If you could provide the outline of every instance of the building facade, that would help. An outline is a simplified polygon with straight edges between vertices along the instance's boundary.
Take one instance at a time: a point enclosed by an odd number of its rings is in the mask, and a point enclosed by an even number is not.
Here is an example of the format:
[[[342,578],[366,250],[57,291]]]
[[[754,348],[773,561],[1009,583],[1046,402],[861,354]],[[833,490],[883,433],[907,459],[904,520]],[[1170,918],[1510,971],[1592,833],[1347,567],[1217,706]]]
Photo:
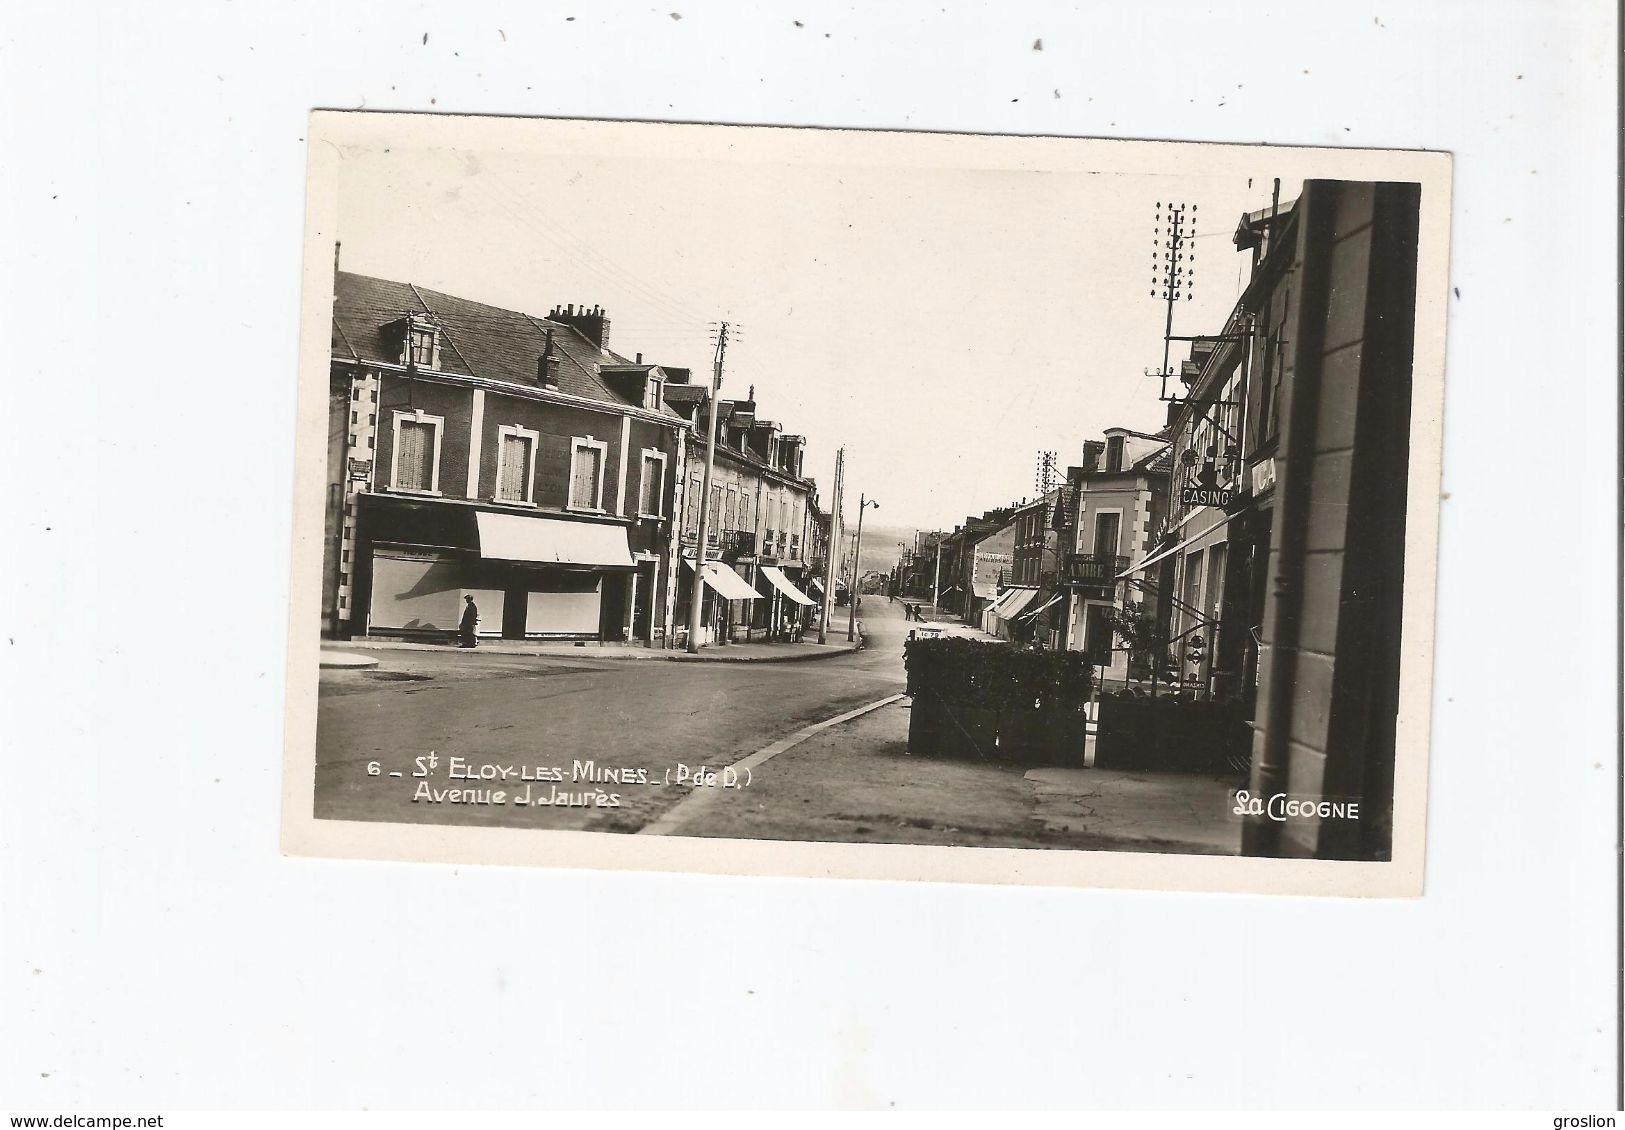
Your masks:
[[[1249,788],[1256,797],[1283,793],[1358,801],[1359,819],[1282,823],[1259,817],[1244,824],[1243,849],[1248,853],[1379,860],[1389,854],[1399,676],[1419,194],[1414,184],[1309,181],[1297,199],[1241,218],[1235,246],[1253,256],[1251,278],[1221,332],[1196,343],[1183,370],[1188,391],[1172,420],[1167,515],[1156,527],[1150,548],[1125,573],[1163,596],[1160,613],[1184,690],[1239,705],[1254,731]]]
[[[750,400],[719,400],[709,503],[710,509],[705,556],[736,574],[753,595],[748,600],[732,596],[709,584],[703,596],[702,622],[709,639],[763,639],[782,634],[787,620],[805,628],[816,607],[810,566],[816,559],[816,485],[803,474],[805,438],[783,434],[780,424],[758,418],[753,388]],[[692,430],[682,471],[684,502],[679,538],[684,560],[696,558],[706,455],[705,435],[710,416],[707,388],[690,383],[685,372],[664,385],[664,401]],[[678,583],[678,602],[687,613],[692,567],[686,567]],[[686,619],[677,626],[679,635],[686,633]],[[746,591],[724,581],[740,597]]]
[[[336,273],[331,343],[327,540],[324,551],[324,631],[330,636],[382,635],[426,639],[447,638],[456,631],[466,595],[476,598],[482,637],[660,644],[670,633],[673,611],[675,471],[685,460],[684,422],[661,402],[665,371],[649,365],[639,377],[620,370],[628,362],[608,349],[610,321],[601,309],[556,308],[545,318],[477,303],[407,283]]]
[[[1167,509],[1168,442],[1164,438],[1114,427],[1100,440],[1084,442],[1081,465],[1068,468],[1068,505],[1072,516],[1065,525],[1069,543],[1060,571],[1065,607],[1062,647],[1088,653],[1104,686],[1150,675],[1154,656],[1136,656],[1110,622],[1113,610],[1157,619],[1160,595],[1155,584],[1142,584],[1143,573],[1123,576],[1132,561],[1146,557]]]

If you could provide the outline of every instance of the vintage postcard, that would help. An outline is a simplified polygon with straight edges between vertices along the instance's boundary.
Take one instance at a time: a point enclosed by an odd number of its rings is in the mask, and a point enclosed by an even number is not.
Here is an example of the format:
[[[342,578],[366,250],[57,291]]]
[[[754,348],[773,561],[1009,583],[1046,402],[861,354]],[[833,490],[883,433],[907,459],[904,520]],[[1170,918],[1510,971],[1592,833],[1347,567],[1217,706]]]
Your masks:
[[[284,796],[284,850],[302,855],[726,873],[1378,896],[1418,895],[1423,881],[1451,165],[1441,153],[319,111],[310,119]]]

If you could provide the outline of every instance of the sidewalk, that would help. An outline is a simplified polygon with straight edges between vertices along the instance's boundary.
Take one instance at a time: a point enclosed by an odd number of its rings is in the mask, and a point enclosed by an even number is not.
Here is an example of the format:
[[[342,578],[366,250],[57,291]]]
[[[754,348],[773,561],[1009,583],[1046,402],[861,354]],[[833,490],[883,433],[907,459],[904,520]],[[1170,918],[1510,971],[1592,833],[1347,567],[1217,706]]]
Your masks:
[[[978,627],[966,623],[954,614],[927,604],[921,604],[922,622],[907,620],[902,621],[902,628],[934,628],[940,630],[944,635],[977,639],[989,642],[1003,642],[1000,637],[984,632]],[[906,602],[898,600],[899,607]]]
[[[693,815],[677,833],[692,836],[1206,854],[1238,854],[1241,836],[1226,781],[1201,775],[1050,768],[934,758],[907,751],[909,708],[906,699],[812,737],[756,769],[753,784]]]
[[[623,643],[548,643],[512,640],[482,640],[475,651],[493,655],[636,661],[761,663],[768,662],[801,662],[832,658],[853,653],[863,646],[862,626],[860,622],[857,641],[846,641],[844,627],[829,633],[829,643],[819,645],[814,632],[799,643],[759,642],[704,646],[696,656],[679,649],[655,648]],[[456,644],[423,643],[397,640],[363,638],[324,644],[324,659],[329,647],[349,650],[453,652],[461,650]]]

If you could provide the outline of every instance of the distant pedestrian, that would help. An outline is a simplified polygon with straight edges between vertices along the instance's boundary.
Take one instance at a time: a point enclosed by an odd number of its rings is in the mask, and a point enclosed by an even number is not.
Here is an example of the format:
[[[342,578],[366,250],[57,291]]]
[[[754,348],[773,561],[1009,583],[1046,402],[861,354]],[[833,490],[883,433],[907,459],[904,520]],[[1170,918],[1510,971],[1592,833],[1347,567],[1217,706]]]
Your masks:
[[[459,626],[460,648],[477,648],[477,629],[479,622],[479,611],[473,595],[466,595],[464,608]]]

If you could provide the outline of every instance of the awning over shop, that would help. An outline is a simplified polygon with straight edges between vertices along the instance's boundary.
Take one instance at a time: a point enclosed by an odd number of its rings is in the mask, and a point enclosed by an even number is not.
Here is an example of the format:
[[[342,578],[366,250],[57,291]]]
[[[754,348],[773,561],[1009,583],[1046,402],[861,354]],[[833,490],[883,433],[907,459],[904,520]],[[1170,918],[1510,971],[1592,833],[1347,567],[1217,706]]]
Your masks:
[[[548,564],[634,568],[634,561],[629,549],[626,527],[619,525],[573,521],[557,518],[478,511],[476,517],[480,553],[482,558]]]
[[[1022,619],[1030,619],[1035,617],[1060,601],[1063,594],[1052,590],[1035,590],[1035,593],[1041,593],[1043,598],[1041,603],[1034,601],[1036,605],[1011,618]]]
[[[1185,538],[1174,545],[1152,554],[1127,568],[1114,579],[1119,580],[1141,571],[1175,553],[1191,543],[1222,527],[1230,521],[1233,515],[1227,515],[1197,533]]]
[[[1010,589],[1001,604],[995,608],[995,614],[1004,619],[1009,620],[1014,618],[1034,600],[1039,592],[1039,588],[1019,587]]]
[[[754,588],[725,563],[716,561],[706,561],[703,567],[705,584],[725,600],[755,600],[760,596]],[[694,560],[684,558],[684,565],[693,570],[695,566]]]
[[[810,599],[800,592],[784,575],[781,570],[774,566],[759,566],[761,574],[767,578],[770,583],[788,598],[799,604],[812,607],[816,602]]]

